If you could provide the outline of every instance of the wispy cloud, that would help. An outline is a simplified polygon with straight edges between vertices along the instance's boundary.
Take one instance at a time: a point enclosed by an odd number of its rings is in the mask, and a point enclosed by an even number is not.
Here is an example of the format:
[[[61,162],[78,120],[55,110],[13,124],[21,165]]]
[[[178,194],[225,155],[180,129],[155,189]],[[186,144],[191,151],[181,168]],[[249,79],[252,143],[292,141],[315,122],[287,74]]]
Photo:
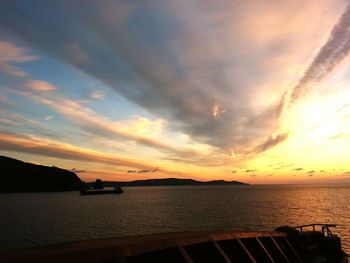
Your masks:
[[[281,169],[290,167],[294,165],[295,164],[281,164],[279,165],[278,165],[272,169],[276,170],[280,170]]]
[[[140,174],[141,172],[141,174],[148,173],[154,173],[159,171],[159,169],[157,166],[156,168],[150,169],[134,170],[128,170],[127,173],[136,173]]]
[[[223,113],[224,115],[225,110],[223,109],[222,108],[220,105],[221,104],[215,103],[212,106],[212,114],[215,119],[219,119],[218,118],[222,117]]]
[[[81,170],[76,168],[73,168],[69,170],[75,173],[83,173],[87,171],[85,170]]]
[[[54,116],[52,115],[48,115],[43,118],[47,121],[50,121],[54,119]]]
[[[69,160],[83,161],[110,165],[121,168],[141,169],[135,171],[144,171],[139,173],[140,174],[145,173],[146,170],[157,172],[157,171],[161,171],[157,168],[149,168],[150,166],[147,161],[126,157],[113,153],[107,153],[79,147],[69,144],[28,136],[19,135],[17,134],[0,132],[0,150],[28,153],[49,157],[51,157]],[[167,168],[162,168],[161,173],[168,175],[183,177],[190,177],[190,174],[180,170],[174,170]]]
[[[254,150],[255,153],[260,153],[265,151],[271,148],[284,141],[288,138],[288,133],[282,133],[274,136],[270,135],[266,140],[266,141],[257,146],[256,147]]]
[[[91,99],[96,100],[100,100],[104,98],[104,95],[101,91],[95,90],[91,92],[89,96]]]
[[[58,88],[54,85],[52,85],[52,84],[42,80],[28,80],[25,84],[25,86],[32,90],[36,91],[40,91],[43,92],[56,90]]]
[[[28,75],[23,71],[17,68],[13,66],[8,63],[2,62],[0,62],[0,71],[4,74],[5,74],[16,77],[24,77]]]
[[[159,2],[152,3],[153,9],[149,8],[147,3],[125,4],[121,2],[106,2],[102,5],[95,1],[84,1],[83,12],[72,12],[83,7],[77,2],[63,3],[57,2],[44,3],[27,11],[26,6],[17,1],[5,5],[0,12],[0,25],[4,25],[5,32],[46,53],[68,63],[105,83],[129,100],[145,108],[154,114],[168,119],[170,123],[198,141],[226,151],[231,147],[243,153],[274,131],[280,108],[279,99],[255,102],[257,92],[261,86],[284,86],[275,84],[270,74],[273,70],[275,76],[283,74],[281,65],[271,64],[270,68],[265,65],[272,55],[278,57],[282,56],[278,48],[271,48],[269,54],[265,53],[267,42],[278,36],[247,34],[249,22],[237,15],[251,9],[264,14],[268,11],[268,4],[254,5],[241,3],[237,6],[230,1],[213,4],[206,2],[200,10],[193,4],[181,2],[176,5]],[[269,145],[256,147],[258,152],[267,150],[275,145],[270,139]],[[290,41],[280,42],[282,49],[294,44]],[[284,12],[291,12],[281,5],[281,14],[275,17],[282,19]],[[277,98],[284,91],[276,90],[271,97]],[[41,16],[42,10],[50,10],[51,16]],[[246,36],[236,40],[237,31]],[[250,19],[255,21],[255,15],[245,13]],[[28,12],[25,17],[17,14],[22,12]],[[179,13],[179,6],[184,6]],[[288,35],[283,31],[282,36]]]
[[[305,169],[303,168],[302,168],[298,167],[300,168],[294,168],[290,170],[292,171],[302,171]]]
[[[188,149],[180,149],[161,141],[161,139],[151,135],[156,135],[164,125],[164,121],[158,120],[152,122],[144,118],[136,118],[132,121],[120,122],[113,121],[101,115],[86,107],[77,101],[69,99],[57,94],[45,94],[19,93],[36,102],[47,106],[71,121],[82,129],[99,136],[115,137],[117,136],[128,139],[149,147],[181,156],[192,156],[198,154],[196,151]]]
[[[21,47],[18,47],[14,45],[10,42],[4,41],[0,41],[0,61],[3,62],[15,62],[20,63],[32,61],[36,59],[36,57],[32,55],[28,55],[25,48]]]
[[[32,61],[36,59],[36,57],[32,55],[28,55],[25,48],[21,47],[18,47],[9,42],[0,40],[0,74],[7,74],[11,76],[18,77],[26,77],[27,75],[25,72],[12,65],[11,63],[22,63]]]
[[[6,125],[16,126],[33,127],[37,127],[41,129],[47,129],[47,126],[35,120],[28,118],[25,117],[18,114],[8,112],[4,111],[0,111],[0,112],[3,116],[4,117],[0,118],[0,124],[2,123]]]
[[[108,164],[125,167],[139,168],[144,169],[149,166],[142,161],[132,158],[128,158],[116,155],[117,154],[109,154],[105,153],[78,147],[68,144],[32,137],[2,132],[0,138],[0,149],[10,151],[24,152],[65,159],[72,160],[89,161]]]
[[[312,89],[316,85],[333,71],[345,57],[349,54],[350,48],[350,6],[349,4],[345,11],[333,28],[327,41],[321,48],[312,62],[306,70],[303,76],[298,83],[293,89],[291,93],[290,103],[292,104]]]
[[[116,121],[104,116],[88,107],[86,104],[72,99],[67,98],[54,92],[45,93],[37,92],[13,92],[18,95],[23,96],[35,102],[48,107],[76,125],[83,131],[85,135],[99,141],[98,137],[105,141],[109,141],[109,144],[117,142],[123,142],[132,145],[142,145],[157,150],[162,153],[160,159],[175,162],[206,166],[221,166],[230,161],[229,156],[225,153],[220,152],[210,145],[200,144],[187,136],[185,141],[181,136],[175,142],[173,136],[179,136],[176,134],[167,134],[167,121],[163,119],[156,119],[152,120],[141,116],[134,116],[129,119]],[[212,158],[214,153],[216,158]]]
[[[350,176],[350,171],[347,171],[343,173],[342,176]]]

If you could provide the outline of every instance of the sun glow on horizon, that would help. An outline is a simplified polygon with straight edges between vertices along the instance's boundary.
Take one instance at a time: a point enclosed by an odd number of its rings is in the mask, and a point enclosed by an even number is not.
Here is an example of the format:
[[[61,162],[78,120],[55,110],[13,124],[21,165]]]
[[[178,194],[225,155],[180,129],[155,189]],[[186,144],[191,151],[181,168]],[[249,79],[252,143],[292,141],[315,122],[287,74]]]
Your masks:
[[[347,146],[350,142],[349,138],[350,130],[350,96],[345,87],[337,92],[323,96],[316,96],[312,94],[292,105],[283,113],[280,119],[280,130],[288,131],[288,139],[282,144],[268,151],[256,158],[254,167],[262,168],[267,173],[283,173],[285,177],[289,178],[302,177],[306,178],[314,176],[316,173],[319,179],[345,175],[348,168],[347,156],[349,156],[349,150]],[[272,164],[280,162],[280,166],[275,166]]]

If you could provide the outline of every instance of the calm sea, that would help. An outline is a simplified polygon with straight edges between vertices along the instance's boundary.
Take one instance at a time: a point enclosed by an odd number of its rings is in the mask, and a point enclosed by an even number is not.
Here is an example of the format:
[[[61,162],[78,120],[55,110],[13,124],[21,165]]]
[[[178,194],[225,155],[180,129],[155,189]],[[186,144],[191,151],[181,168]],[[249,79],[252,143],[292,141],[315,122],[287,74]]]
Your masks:
[[[333,231],[341,236],[344,249],[350,252],[350,186],[275,186],[187,186],[165,187],[134,187],[124,188],[124,194],[118,195],[88,196],[81,197],[77,192],[43,193],[0,194],[0,251],[78,240],[167,232],[206,230],[237,230],[241,231],[260,230],[271,230],[282,225],[297,225],[313,223],[335,223],[340,225]]]

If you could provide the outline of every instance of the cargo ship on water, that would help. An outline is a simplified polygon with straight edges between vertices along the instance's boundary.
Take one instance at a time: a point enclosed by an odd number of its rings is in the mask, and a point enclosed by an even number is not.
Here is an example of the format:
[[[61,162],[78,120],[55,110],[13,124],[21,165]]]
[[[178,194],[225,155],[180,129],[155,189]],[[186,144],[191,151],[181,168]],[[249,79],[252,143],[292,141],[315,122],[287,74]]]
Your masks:
[[[124,192],[121,187],[115,187],[112,189],[98,189],[88,190],[86,189],[80,190],[80,194],[83,196],[88,195],[93,195],[110,194],[120,194]]]
[[[86,183],[84,186],[80,191],[80,193],[82,196],[91,195],[95,195],[114,194],[120,194],[124,192],[120,186],[114,186],[114,188],[110,189],[105,189],[104,185],[102,180],[98,179],[94,182],[94,183],[92,187],[89,187]]]

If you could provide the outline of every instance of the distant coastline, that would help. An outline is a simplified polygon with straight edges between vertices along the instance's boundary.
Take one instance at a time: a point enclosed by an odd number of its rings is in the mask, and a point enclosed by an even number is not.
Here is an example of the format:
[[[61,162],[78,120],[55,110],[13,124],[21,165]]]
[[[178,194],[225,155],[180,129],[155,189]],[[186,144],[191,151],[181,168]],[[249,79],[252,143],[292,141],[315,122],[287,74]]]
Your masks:
[[[192,179],[169,178],[164,178],[160,179],[156,179],[136,180],[127,182],[121,181],[112,182],[110,181],[105,181],[103,186],[108,187],[121,186],[123,187],[128,186],[132,187],[143,186],[182,186],[191,185],[195,186],[200,185],[213,185],[211,186],[218,185],[249,185],[249,184],[237,181],[214,180],[208,181],[199,181]],[[91,182],[87,183],[89,186],[94,183]]]
[[[2,176],[1,175],[0,193],[27,192],[40,192],[75,191],[79,190],[83,187],[92,186],[93,182],[84,183],[74,172],[52,166],[52,167],[34,164],[25,162],[5,156],[0,156],[0,168]],[[249,185],[249,184],[237,181],[211,180],[213,181],[199,181],[192,179],[168,178],[163,178],[161,179],[157,179],[137,180],[125,182],[123,181],[106,181],[102,183],[106,187],[123,186],[121,187],[146,186],[183,186],[190,185],[194,186],[207,185]]]

